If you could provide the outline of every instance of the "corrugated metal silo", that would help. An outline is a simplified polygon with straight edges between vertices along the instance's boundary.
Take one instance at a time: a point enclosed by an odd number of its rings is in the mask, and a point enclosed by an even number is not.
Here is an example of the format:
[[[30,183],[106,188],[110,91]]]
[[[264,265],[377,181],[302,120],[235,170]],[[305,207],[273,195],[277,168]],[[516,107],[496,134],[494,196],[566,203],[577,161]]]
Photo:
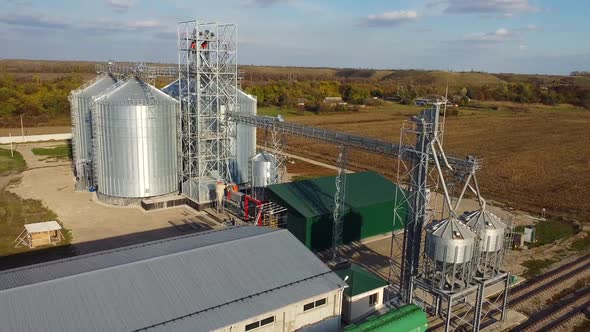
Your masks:
[[[72,135],[74,164],[77,180],[77,188],[80,189],[88,188],[94,184],[92,163],[93,157],[92,132],[92,118],[91,116],[93,97],[98,96],[118,82],[115,78],[107,74],[104,74],[99,76],[94,80],[71,92],[69,97],[72,121]]]
[[[272,154],[264,151],[259,153],[252,158],[252,187],[257,188],[261,188],[266,187],[276,182],[277,174],[277,164],[276,157]]]
[[[232,169],[232,177],[235,183],[245,183],[250,181],[251,175],[250,163],[256,152],[256,127],[241,124],[237,124],[236,129],[236,143],[231,145],[237,150],[232,154],[236,156],[236,161]],[[257,115],[257,98],[248,94],[238,89],[238,112],[253,115]]]
[[[133,202],[125,199],[152,197],[179,191],[178,174],[178,142],[179,102],[152,86],[135,78],[128,80],[95,99],[93,111],[96,173],[99,197],[103,200],[116,204],[128,204]]]
[[[427,226],[426,251],[428,256],[437,261],[447,264],[459,264],[469,262],[472,257],[474,249],[474,243],[476,236],[469,228],[455,219],[451,218]]]

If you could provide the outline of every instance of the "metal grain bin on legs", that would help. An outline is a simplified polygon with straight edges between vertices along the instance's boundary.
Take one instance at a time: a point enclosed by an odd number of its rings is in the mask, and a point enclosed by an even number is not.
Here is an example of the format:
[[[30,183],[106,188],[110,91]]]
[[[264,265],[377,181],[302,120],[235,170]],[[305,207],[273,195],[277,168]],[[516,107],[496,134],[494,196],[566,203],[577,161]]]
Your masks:
[[[94,124],[95,158],[98,192],[100,198],[111,203],[125,205],[136,199],[162,195],[179,191],[178,170],[178,137],[179,103],[173,98],[144,82],[134,78],[128,80],[95,99],[93,112]]]

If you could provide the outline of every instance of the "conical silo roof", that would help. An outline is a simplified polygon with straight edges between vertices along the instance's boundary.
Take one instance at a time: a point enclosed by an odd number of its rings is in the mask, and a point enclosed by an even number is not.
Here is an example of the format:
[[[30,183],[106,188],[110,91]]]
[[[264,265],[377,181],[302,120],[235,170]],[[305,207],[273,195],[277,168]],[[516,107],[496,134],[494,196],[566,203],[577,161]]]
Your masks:
[[[506,225],[495,215],[486,209],[482,209],[466,215],[464,218],[465,224],[473,230],[482,229],[491,229],[502,230],[506,228]]]
[[[110,104],[128,103],[141,104],[147,104],[173,102],[177,102],[177,100],[168,95],[151,85],[137,78],[130,78],[122,83],[118,84],[107,91],[95,100],[97,103]]]
[[[454,218],[448,218],[450,219],[445,219],[431,225],[430,230],[433,235],[444,239],[455,240],[465,240],[474,239],[477,235],[465,225]]]
[[[103,93],[106,90],[114,85],[118,81],[114,77],[108,74],[103,74],[98,76],[95,80],[77,90],[73,91],[73,93],[78,95],[82,97],[93,97]]]

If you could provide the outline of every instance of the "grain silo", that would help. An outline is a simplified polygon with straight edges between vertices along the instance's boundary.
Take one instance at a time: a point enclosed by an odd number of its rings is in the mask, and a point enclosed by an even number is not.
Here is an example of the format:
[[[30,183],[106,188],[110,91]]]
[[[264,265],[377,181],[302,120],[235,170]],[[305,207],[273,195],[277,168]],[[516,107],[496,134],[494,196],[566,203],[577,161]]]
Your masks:
[[[471,260],[474,254],[476,234],[467,226],[460,222],[455,218],[449,218],[431,224],[426,227],[426,239],[425,246],[426,260],[423,265],[425,278],[430,282],[432,287],[442,290],[451,292],[463,289],[467,286],[473,277]]]
[[[277,167],[277,162],[276,157],[272,154],[264,151],[255,155],[252,159],[252,178],[251,182],[253,188],[263,188],[273,184],[277,183],[278,172]]]
[[[250,169],[250,163],[256,152],[256,127],[243,124],[236,124],[236,133],[235,142],[231,144],[233,150],[232,153],[235,157],[235,161],[230,164],[231,168],[232,180],[237,183],[244,183],[249,182],[251,178]],[[246,114],[253,115],[257,115],[257,101],[256,97],[248,94],[238,89],[237,93],[238,101],[238,107],[237,111]]]
[[[72,132],[73,136],[72,140],[75,175],[77,180],[76,185],[76,189],[86,189],[93,185],[93,170],[92,119],[91,115],[93,98],[101,94],[106,90],[113,86],[117,81],[113,76],[107,74],[103,74],[78,89],[71,92],[69,97],[72,120]]]
[[[138,204],[142,198],[158,196],[179,191],[178,168],[178,140],[179,106],[177,101],[154,87],[136,78],[132,78],[113,88],[94,100],[93,118],[94,146],[98,198],[109,203],[120,205]]]
[[[475,257],[475,264],[477,268],[478,277],[488,278],[494,276],[500,272],[504,257],[505,245],[511,243],[505,243],[505,238],[509,231],[506,224],[501,221],[501,219],[483,207],[482,209],[471,213],[465,213],[462,217],[466,225],[478,235]]]

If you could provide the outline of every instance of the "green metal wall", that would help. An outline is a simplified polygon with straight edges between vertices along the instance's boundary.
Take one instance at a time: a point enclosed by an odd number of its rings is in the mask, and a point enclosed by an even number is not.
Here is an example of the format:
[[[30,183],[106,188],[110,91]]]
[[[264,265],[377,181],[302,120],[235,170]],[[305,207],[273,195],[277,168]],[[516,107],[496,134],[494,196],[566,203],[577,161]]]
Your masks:
[[[386,233],[391,232],[394,221],[394,200],[388,202],[378,203],[372,205],[350,209],[345,212],[343,228],[343,243],[347,243]],[[288,229],[303,243],[309,248],[316,251],[324,250],[331,246],[332,239],[333,217],[332,213],[327,213],[306,218],[298,213],[290,206],[289,202],[285,202],[271,191],[269,195],[270,200],[279,204],[287,208],[289,212],[287,218]],[[407,213],[407,205],[397,207],[395,223],[395,230],[402,229]]]

